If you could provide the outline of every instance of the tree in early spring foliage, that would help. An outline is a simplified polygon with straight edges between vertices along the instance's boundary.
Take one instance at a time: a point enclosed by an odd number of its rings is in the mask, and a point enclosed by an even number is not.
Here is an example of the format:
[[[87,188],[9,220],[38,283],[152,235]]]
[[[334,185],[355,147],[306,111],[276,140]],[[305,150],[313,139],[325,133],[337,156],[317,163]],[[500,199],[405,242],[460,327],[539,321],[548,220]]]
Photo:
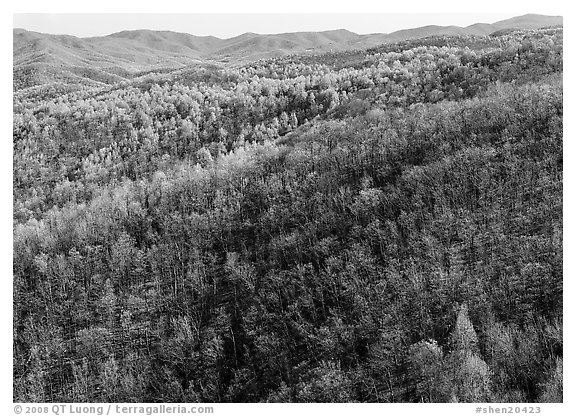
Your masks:
[[[559,402],[563,400],[563,295],[562,238],[563,140],[562,28],[507,32],[489,37],[441,36],[384,45],[361,51],[286,56],[230,66],[188,67],[175,72],[141,74],[112,85],[19,85],[14,95],[13,375],[14,401],[31,402]]]

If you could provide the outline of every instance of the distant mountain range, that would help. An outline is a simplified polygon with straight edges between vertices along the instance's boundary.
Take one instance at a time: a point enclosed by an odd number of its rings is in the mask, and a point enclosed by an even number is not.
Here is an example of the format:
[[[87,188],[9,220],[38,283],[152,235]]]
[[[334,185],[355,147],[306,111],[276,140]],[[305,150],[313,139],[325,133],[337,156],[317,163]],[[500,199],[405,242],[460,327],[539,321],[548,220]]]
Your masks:
[[[226,40],[211,36],[198,36],[168,31],[136,30],[124,31],[101,37],[80,38],[67,35],[51,35],[19,29],[13,29],[13,66],[15,73],[15,88],[37,85],[50,80],[68,82],[88,77],[94,83],[119,81],[136,72],[158,69],[177,68],[203,62],[240,62],[297,53],[317,53],[367,48],[382,44],[439,35],[474,35],[483,36],[506,29],[532,29],[562,25],[563,17],[529,14],[489,24],[479,23],[467,27],[449,26],[430,26],[401,30],[386,34],[381,33],[361,35],[345,30],[272,34],[247,33]]]

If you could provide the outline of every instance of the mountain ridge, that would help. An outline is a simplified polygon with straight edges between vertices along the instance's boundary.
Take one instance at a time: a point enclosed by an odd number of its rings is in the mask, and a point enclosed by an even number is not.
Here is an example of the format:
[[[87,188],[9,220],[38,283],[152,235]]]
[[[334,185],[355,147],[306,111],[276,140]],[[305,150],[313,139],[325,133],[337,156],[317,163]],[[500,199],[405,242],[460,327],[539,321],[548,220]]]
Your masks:
[[[48,34],[17,28],[13,28],[13,70],[26,72],[29,79],[22,81],[22,86],[38,84],[33,77],[68,79],[67,69],[74,68],[74,74],[82,72],[81,67],[92,73],[99,72],[98,78],[105,80],[110,76],[110,82],[119,79],[118,68],[129,73],[171,68],[176,69],[204,62],[238,63],[292,54],[336,52],[357,49],[365,49],[379,45],[434,36],[452,36],[463,35],[486,36],[502,30],[515,29],[533,29],[563,24],[563,17],[526,14],[490,24],[476,23],[466,27],[429,25],[415,28],[409,28],[387,33],[357,34],[345,29],[341,29],[312,32],[292,32],[272,34],[261,34],[250,32],[224,39],[213,36],[202,36],[166,30],[158,31],[147,29],[125,30],[104,36],[88,37]]]

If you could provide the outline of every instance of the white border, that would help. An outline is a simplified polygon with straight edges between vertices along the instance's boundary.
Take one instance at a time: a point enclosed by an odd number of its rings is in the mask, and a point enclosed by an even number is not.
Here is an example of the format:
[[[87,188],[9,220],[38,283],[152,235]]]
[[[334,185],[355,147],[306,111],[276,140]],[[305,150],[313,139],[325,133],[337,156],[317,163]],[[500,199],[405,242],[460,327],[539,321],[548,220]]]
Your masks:
[[[58,13],[66,12],[89,13],[93,12],[202,13],[353,13],[361,12],[392,13],[511,13],[518,15],[532,13],[564,16],[565,38],[565,58],[566,74],[572,74],[565,78],[565,113],[569,115],[565,120],[564,160],[571,162],[575,154],[573,138],[574,124],[572,117],[574,113],[573,94],[574,82],[571,75],[575,74],[572,53],[574,49],[573,38],[573,20],[568,1],[551,0],[541,1],[521,1],[484,0],[476,2],[415,0],[404,2],[394,2],[359,0],[349,1],[329,1],[293,0],[282,2],[221,0],[206,2],[178,1],[135,1],[101,0],[87,4],[76,1],[50,1],[30,0],[10,4],[2,15],[2,50],[4,57],[2,68],[2,94],[4,106],[1,119],[4,134],[0,149],[1,189],[6,201],[1,205],[0,248],[3,277],[0,289],[2,315],[5,319],[0,320],[2,339],[0,352],[2,357],[2,368],[0,414],[12,414],[12,275],[12,206],[10,202],[12,193],[12,147],[11,143],[12,125],[11,117],[12,99],[12,58],[12,13]],[[544,406],[542,414],[574,414],[574,360],[571,353],[574,349],[572,322],[574,309],[570,299],[574,291],[574,264],[572,258],[574,243],[574,163],[567,163],[564,173],[564,243],[564,265],[565,321],[564,349],[569,352],[564,358],[564,405]],[[266,405],[216,405],[217,414],[267,414],[274,412],[282,414],[322,412],[342,414],[357,411],[368,414],[429,413],[443,415],[472,414],[473,407],[446,405],[350,405],[285,405],[270,407]]]

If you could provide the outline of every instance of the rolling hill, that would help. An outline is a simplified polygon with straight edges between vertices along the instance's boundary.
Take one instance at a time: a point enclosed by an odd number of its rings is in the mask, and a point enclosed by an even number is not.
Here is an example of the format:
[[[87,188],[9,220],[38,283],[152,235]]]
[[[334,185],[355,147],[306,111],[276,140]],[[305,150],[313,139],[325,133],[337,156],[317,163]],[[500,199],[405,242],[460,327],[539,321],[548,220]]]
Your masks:
[[[116,82],[139,72],[180,68],[205,62],[242,62],[297,53],[320,53],[369,48],[377,45],[440,35],[467,35],[484,36],[507,29],[532,29],[562,24],[562,17],[529,14],[490,24],[478,23],[466,27],[450,26],[428,26],[401,30],[386,34],[381,33],[361,35],[345,30],[272,34],[247,33],[228,39],[167,31],[137,30],[117,32],[107,36],[83,38],[66,35],[51,35],[19,29],[13,29],[13,56],[14,86],[16,90],[52,81],[67,83],[77,83],[85,79],[87,84],[103,84]]]

